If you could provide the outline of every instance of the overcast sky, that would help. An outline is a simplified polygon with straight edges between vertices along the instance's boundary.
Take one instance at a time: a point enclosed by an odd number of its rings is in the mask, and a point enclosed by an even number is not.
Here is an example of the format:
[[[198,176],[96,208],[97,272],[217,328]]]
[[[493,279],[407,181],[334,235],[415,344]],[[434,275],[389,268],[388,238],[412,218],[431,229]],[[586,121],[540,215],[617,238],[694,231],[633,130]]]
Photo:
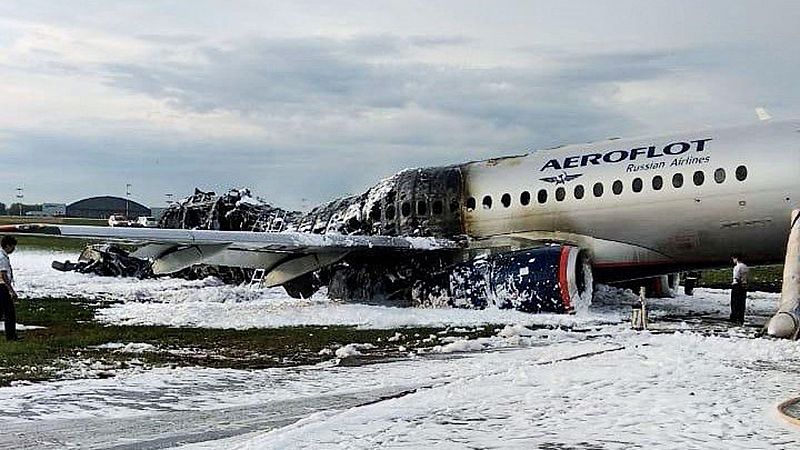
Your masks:
[[[24,187],[25,202],[70,202],[96,194],[125,195],[125,184],[132,184],[132,198],[151,206],[164,206],[166,192],[185,197],[196,187],[218,190],[245,185],[273,204],[297,208],[362,190],[402,168],[455,163],[575,142],[755,122],[754,107],[765,106],[775,118],[800,118],[800,1],[714,1],[296,1],[4,1],[0,3],[0,201],[11,203],[17,187]]]

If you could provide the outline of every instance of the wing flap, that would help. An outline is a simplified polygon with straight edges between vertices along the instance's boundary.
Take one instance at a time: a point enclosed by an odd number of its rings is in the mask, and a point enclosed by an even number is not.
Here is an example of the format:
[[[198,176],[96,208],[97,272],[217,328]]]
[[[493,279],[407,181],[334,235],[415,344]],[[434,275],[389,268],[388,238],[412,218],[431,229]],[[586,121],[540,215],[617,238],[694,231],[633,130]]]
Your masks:
[[[289,260],[280,264],[268,272],[262,283],[268,287],[273,287],[278,286],[301,276],[315,271],[335,263],[345,257],[347,253],[341,253],[339,254],[331,253],[325,254],[312,254],[303,256]]]
[[[157,275],[174,273],[192,266],[198,264],[204,263],[210,258],[222,252],[227,248],[227,244],[217,244],[215,245],[194,245],[182,247],[177,247],[162,254],[155,258],[151,266],[153,273]]]

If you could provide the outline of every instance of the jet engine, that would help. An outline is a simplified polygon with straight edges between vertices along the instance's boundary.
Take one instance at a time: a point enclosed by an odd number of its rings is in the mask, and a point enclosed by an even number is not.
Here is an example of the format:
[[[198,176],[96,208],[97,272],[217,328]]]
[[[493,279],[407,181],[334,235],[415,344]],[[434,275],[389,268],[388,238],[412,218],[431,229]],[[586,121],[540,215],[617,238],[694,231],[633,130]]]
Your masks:
[[[564,313],[572,312],[581,303],[581,299],[590,299],[592,292],[591,267],[586,252],[576,247],[565,245],[552,245],[534,249],[494,254],[455,265],[435,282],[422,282],[415,288],[415,298],[421,295],[444,297],[448,305],[457,307],[474,308],[484,308],[491,303],[502,309],[514,309],[525,312],[537,313],[541,312]]]

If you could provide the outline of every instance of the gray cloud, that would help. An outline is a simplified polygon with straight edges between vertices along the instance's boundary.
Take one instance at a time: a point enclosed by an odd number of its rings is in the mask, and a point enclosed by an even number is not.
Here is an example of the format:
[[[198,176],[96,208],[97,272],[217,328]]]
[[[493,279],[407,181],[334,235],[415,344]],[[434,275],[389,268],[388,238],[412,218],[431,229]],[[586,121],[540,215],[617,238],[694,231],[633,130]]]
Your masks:
[[[359,192],[372,182],[404,167],[458,162],[571,141],[583,141],[625,131],[632,123],[622,114],[586,100],[602,94],[615,82],[658,79],[670,66],[674,53],[637,51],[594,54],[562,54],[552,57],[551,69],[532,66],[477,68],[424,64],[404,57],[416,46],[460,46],[469,41],[459,38],[404,39],[390,36],[363,36],[351,39],[261,39],[216,45],[180,43],[200,57],[198,63],[173,63],[168,52],[172,44],[165,46],[166,58],[138,64],[107,64],[89,71],[103,74],[109,86],[167,101],[176,110],[195,113],[228,111],[278,136],[265,142],[256,138],[218,139],[212,142],[161,133],[151,139],[133,130],[90,140],[66,136],[17,136],[17,143],[27,143],[25,159],[45,152],[45,148],[60,147],[60,156],[51,159],[51,166],[69,168],[90,167],[97,178],[131,180],[153,199],[161,195],[149,181],[167,177],[173,185],[159,190],[188,191],[196,185],[217,188],[250,185],[273,201],[296,205],[300,198],[324,199],[347,192]],[[361,116],[369,112],[399,114],[403,119],[378,126]],[[71,181],[76,192],[87,179],[79,176]]]
[[[168,63],[107,65],[104,69],[112,86],[167,100],[178,109],[199,112],[226,110],[249,116],[268,116],[298,114],[312,120],[331,114],[350,114],[367,109],[402,109],[414,104],[428,111],[463,119],[485,121],[497,127],[523,127],[531,129],[574,128],[579,125],[590,130],[598,121],[614,122],[617,127],[623,118],[598,109],[598,105],[587,105],[586,96],[612,82],[656,78],[663,75],[671,55],[664,52],[635,52],[594,55],[563,55],[552,62],[560,68],[550,72],[534,67],[465,68],[443,65],[437,66],[401,59],[411,45],[461,45],[468,41],[462,38],[401,39],[389,36],[373,36],[347,40],[313,39],[258,40],[219,47],[199,46],[195,52],[203,56],[203,62],[191,65]]]
[[[348,192],[358,192],[380,178],[405,167],[449,163],[608,137],[750,120],[753,106],[767,105],[777,118],[798,114],[800,91],[795,86],[800,67],[796,3],[743,3],[732,9],[727,2],[637,2],[587,3],[578,8],[549,8],[513,0],[489,7],[479,2],[454,3],[401,2],[366,8],[362,2],[248,3],[253,12],[206,2],[176,3],[156,8],[137,2],[97,2],[90,11],[39,0],[0,6],[3,17],[18,17],[24,30],[30,21],[55,26],[75,43],[102,46],[95,59],[75,57],[81,45],[66,48],[33,40],[33,49],[0,63],[0,73],[15,81],[40,76],[57,84],[64,79],[94,95],[107,95],[84,117],[71,102],[63,102],[57,119],[1,131],[3,160],[17,169],[0,180],[0,191],[11,192],[17,183],[24,183],[45,200],[66,200],[100,192],[118,192],[129,181],[148,203],[160,203],[164,192],[187,193],[196,185],[218,189],[247,184],[279,204],[298,205],[301,198],[323,200]],[[196,120],[211,127],[218,113],[234,131],[227,133],[202,133],[186,123]],[[142,114],[117,114],[129,106],[150,108],[157,117],[151,121]],[[36,86],[19,81],[22,91],[35,92]],[[6,30],[5,42],[13,43],[14,31]],[[70,124],[59,127],[62,117]]]

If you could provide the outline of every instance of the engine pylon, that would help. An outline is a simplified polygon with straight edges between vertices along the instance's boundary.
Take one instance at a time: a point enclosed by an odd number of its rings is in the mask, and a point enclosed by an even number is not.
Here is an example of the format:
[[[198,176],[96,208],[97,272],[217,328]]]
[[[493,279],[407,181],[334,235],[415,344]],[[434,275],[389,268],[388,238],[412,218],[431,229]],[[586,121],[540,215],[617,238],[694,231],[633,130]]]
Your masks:
[[[788,240],[784,268],[782,289],[778,312],[770,320],[767,326],[767,333],[772,336],[782,338],[797,339],[800,332],[800,209],[792,211],[792,225]]]

